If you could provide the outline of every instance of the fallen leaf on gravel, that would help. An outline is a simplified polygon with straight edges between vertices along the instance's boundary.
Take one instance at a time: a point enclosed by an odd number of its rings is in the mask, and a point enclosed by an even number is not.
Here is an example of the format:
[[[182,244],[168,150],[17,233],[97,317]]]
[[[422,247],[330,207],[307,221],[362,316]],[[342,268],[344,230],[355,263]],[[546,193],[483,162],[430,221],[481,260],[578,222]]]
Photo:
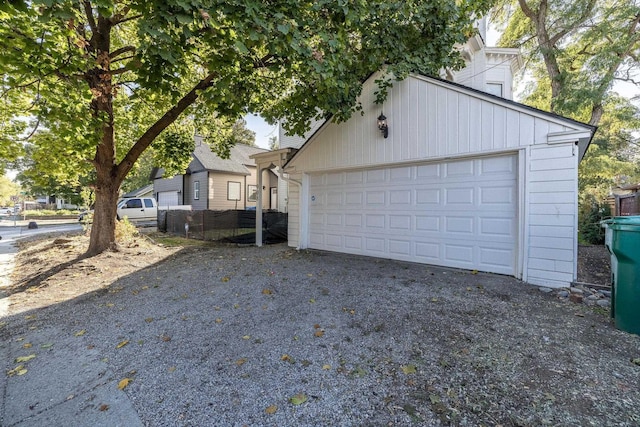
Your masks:
[[[223,282],[228,282],[230,279],[230,277],[226,276],[224,277],[222,277],[221,280]]]
[[[123,378],[118,384],[118,389],[121,390],[128,386],[131,381],[131,379],[129,378]]]
[[[478,274],[478,270],[473,270],[472,269],[471,274],[475,275]]]
[[[154,319],[153,317],[149,317],[144,319],[146,321],[144,322],[151,323]]]
[[[101,404],[103,405],[100,405],[99,410],[105,412],[103,411],[107,411],[110,408],[109,405],[105,404]]]
[[[636,365],[640,366],[640,358],[635,358],[637,359],[632,359],[631,362]]]
[[[112,307],[116,304],[112,303],[106,303],[105,306],[108,307]]]
[[[215,323],[222,323],[223,320],[220,318],[216,318],[215,321]]]
[[[47,349],[52,347],[53,345],[53,343],[44,343],[46,344],[41,344],[40,347],[42,349]]]
[[[235,363],[237,366],[241,366],[248,361],[247,360],[246,358],[240,358],[242,359],[238,359]]]
[[[7,375],[10,376],[16,375],[20,376],[25,374],[27,371],[24,367],[23,365],[18,365],[18,366],[11,370],[7,371]]]
[[[441,397],[435,394],[430,394],[429,397],[429,399],[432,404],[436,404],[441,402]]]
[[[262,290],[262,294],[267,295],[272,295],[273,293],[274,292],[269,289],[266,288]]]
[[[31,320],[36,319],[37,316],[35,315],[27,315],[26,317],[25,315],[25,320]]]
[[[316,302],[315,299],[312,298],[308,301],[312,304],[314,304]]]
[[[29,361],[35,358],[37,356],[34,354],[30,354],[32,355],[17,357],[15,360],[16,363],[20,363]]]
[[[431,299],[431,302],[438,302],[438,299],[434,297],[434,298]]]
[[[116,347],[116,349],[119,349],[125,346],[129,343],[129,340],[124,340],[120,342]]]
[[[241,339],[245,340],[249,340],[251,337],[250,335],[246,335],[241,337],[243,338]]]
[[[402,365],[401,368],[404,374],[415,374],[417,371],[415,365]]]
[[[167,342],[171,341],[171,337],[167,335],[164,334],[160,336],[161,340],[165,342]]]
[[[313,277],[313,274],[312,273],[308,273],[307,276],[309,277]]]
[[[24,343],[22,347],[26,349],[28,349],[32,347],[32,344],[30,343]]]
[[[322,337],[324,335],[324,331],[322,330],[317,330],[314,334],[315,337]]]
[[[322,327],[318,324],[314,324],[314,329],[319,329]]]
[[[74,336],[79,337],[79,336],[83,336],[86,332],[86,330],[84,329],[82,330],[81,330],[75,333]]]
[[[287,354],[283,354],[280,359],[281,361],[285,361],[290,363],[294,363],[294,361],[292,357]]]
[[[294,405],[301,405],[301,404],[306,402],[308,399],[306,395],[302,393],[300,393],[290,398],[289,401]]]
[[[326,364],[322,366],[322,369],[325,370],[331,370],[331,365],[327,364]]]
[[[175,366],[172,366],[168,368],[168,372],[172,373],[175,372],[176,368]]]
[[[278,407],[275,405],[271,405],[265,409],[265,413],[269,414],[269,415],[273,414],[277,411]]]

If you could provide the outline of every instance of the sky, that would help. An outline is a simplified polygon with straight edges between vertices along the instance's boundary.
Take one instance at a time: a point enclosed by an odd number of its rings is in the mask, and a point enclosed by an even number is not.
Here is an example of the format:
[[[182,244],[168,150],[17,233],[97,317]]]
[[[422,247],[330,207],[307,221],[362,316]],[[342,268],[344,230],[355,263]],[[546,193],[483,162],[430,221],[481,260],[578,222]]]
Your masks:
[[[278,137],[278,125],[274,125],[272,126],[265,122],[261,117],[257,115],[250,114],[245,117],[247,124],[247,128],[255,132],[256,136],[256,145],[262,148],[269,149],[269,138],[273,136]]]

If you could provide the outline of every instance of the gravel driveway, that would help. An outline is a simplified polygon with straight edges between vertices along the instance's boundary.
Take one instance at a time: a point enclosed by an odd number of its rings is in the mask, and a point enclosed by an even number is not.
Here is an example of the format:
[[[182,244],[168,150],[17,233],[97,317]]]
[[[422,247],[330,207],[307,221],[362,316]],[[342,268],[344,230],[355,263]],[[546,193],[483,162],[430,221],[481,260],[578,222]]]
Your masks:
[[[5,397],[0,425],[40,425],[48,413],[68,401],[78,402],[69,413],[70,425],[118,425],[117,408],[131,407],[143,426],[334,426],[369,425],[640,426],[640,338],[614,329],[604,309],[558,301],[555,296],[508,277],[354,256],[292,250],[280,244],[261,248],[229,246],[186,250],[166,261],[119,280],[108,289],[50,307],[4,319],[0,332],[8,370],[15,366],[14,357],[32,352],[38,356],[25,363],[27,374],[7,376],[2,385]],[[110,389],[110,395],[96,392],[99,383]]]

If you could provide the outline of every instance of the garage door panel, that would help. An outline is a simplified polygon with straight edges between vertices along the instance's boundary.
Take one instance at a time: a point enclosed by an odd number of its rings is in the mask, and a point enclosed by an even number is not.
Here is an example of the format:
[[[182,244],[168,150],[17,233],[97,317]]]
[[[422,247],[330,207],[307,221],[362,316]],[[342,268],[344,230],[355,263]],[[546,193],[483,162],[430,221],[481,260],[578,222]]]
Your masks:
[[[396,255],[401,256],[410,256],[411,252],[412,242],[409,240],[403,240],[393,239],[389,241],[389,252]]]
[[[517,205],[516,156],[502,156],[406,167],[321,174],[310,178],[310,214],[309,247],[352,253],[508,274],[515,274],[517,231]]]
[[[445,196],[446,204],[450,205],[454,204],[458,205],[462,204],[467,205],[474,205],[474,188],[451,188],[445,190]]]

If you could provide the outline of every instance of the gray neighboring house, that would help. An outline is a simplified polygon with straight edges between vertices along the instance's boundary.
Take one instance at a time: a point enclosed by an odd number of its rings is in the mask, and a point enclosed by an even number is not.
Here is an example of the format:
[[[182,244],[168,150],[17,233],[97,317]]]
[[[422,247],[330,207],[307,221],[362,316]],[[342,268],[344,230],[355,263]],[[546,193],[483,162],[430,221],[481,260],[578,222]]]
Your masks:
[[[211,151],[210,147],[202,141],[202,137],[196,136],[196,147],[192,155],[192,159],[185,174],[172,177],[165,177],[163,168],[152,170],[153,191],[158,202],[159,209],[177,205],[191,205],[193,210],[219,210],[256,208],[257,198],[257,170],[255,162],[250,156],[269,151],[261,148],[239,144],[231,148],[229,159],[223,159]],[[263,208],[268,209],[272,207],[269,197],[274,188],[277,189],[277,177],[272,171],[264,171],[262,179],[263,187],[262,192]]]

